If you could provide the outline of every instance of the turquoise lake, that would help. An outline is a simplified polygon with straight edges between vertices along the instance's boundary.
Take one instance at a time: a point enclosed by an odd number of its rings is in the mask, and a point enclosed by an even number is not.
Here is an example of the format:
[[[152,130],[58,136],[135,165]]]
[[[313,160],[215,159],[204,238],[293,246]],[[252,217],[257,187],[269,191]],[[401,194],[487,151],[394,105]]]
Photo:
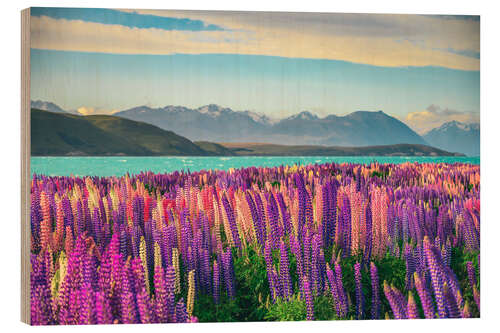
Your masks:
[[[456,163],[454,162],[480,164],[480,157],[376,157],[372,156],[358,157],[307,156],[251,157],[115,157],[31,157],[31,173],[41,174],[51,176],[67,176],[71,175],[78,176],[120,176],[127,173],[136,174],[142,171],[152,171],[156,173],[167,173],[179,170],[198,171],[204,169],[213,169],[226,170],[230,168],[239,168],[253,166],[271,167],[275,166],[299,164],[303,165],[310,164],[318,164],[330,162],[343,163],[369,163],[375,161],[382,163],[403,163],[408,162],[431,163]]]

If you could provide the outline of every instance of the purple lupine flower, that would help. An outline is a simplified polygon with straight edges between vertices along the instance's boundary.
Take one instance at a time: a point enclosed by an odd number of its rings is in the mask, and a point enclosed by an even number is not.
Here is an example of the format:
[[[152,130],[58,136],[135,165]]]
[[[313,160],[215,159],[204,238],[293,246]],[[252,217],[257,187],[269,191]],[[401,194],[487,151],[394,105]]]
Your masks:
[[[344,236],[344,250],[343,254],[345,258],[351,255],[351,207],[349,198],[345,195],[343,198],[343,220],[344,226],[343,230]]]
[[[331,292],[334,302],[337,315],[341,319],[343,315],[342,312],[341,303],[338,292],[338,288],[336,278],[333,272],[329,266],[327,265],[326,271],[329,284],[329,288]]]
[[[461,312],[457,303],[455,297],[451,288],[450,289],[446,283],[444,285],[443,291],[445,299],[446,299],[447,317],[452,318],[460,318],[461,316]]]
[[[272,255],[271,240],[267,240],[265,245],[264,252],[264,257],[266,264],[266,268],[269,286],[270,291],[272,299],[274,302],[277,298],[277,288],[275,279],[273,277],[273,262]]]
[[[366,220],[366,235],[364,255],[364,262],[368,262],[369,261],[371,257],[372,245],[372,219],[371,204],[369,201],[367,204],[365,216]]]
[[[224,279],[226,287],[226,290],[229,298],[233,299],[235,296],[234,272],[234,270],[232,260],[232,254],[229,248],[226,251],[222,253],[222,257],[223,269]]]
[[[378,272],[377,268],[373,262],[371,262],[370,265],[370,271],[372,290],[372,297],[371,314],[371,318],[374,319],[379,319],[380,317],[380,310],[379,287],[379,281]]]
[[[419,273],[415,271],[414,276],[415,286],[417,290],[422,306],[424,312],[425,318],[430,319],[435,318],[435,312],[434,307],[430,293],[427,288],[424,282],[421,278]]]
[[[337,261],[335,264],[335,270],[337,286],[338,294],[340,300],[343,317],[347,316],[348,308],[347,295],[343,285],[342,276],[342,272],[341,267]]]
[[[475,270],[472,262],[471,261],[467,261],[466,264],[467,272],[470,285],[472,287],[476,285],[477,285],[476,275],[475,274]]]
[[[253,199],[251,194],[247,191],[245,194],[246,199],[249,206],[256,235],[258,243],[262,246],[264,246],[265,238],[265,230],[263,230],[262,222],[261,219],[261,215],[258,213],[256,205]]]
[[[279,230],[279,213],[276,201],[273,194],[271,193],[268,200],[267,207],[268,219],[269,217],[270,234],[271,244],[273,249],[279,249],[279,239],[280,235]]]
[[[439,265],[438,258],[433,250],[434,250],[427,236],[424,239],[424,250],[428,265],[435,297],[439,316],[441,318],[446,318],[447,314],[446,305],[445,303],[446,301],[444,297],[442,285],[443,283]]]
[[[34,287],[31,286],[30,302],[31,310],[31,323],[34,325],[48,325],[53,323],[53,315],[51,305],[51,298],[50,291],[46,285],[38,285]]]
[[[319,234],[315,234],[312,238],[311,251],[311,268],[310,272],[312,292],[315,297],[320,293],[320,283],[321,283],[320,279],[319,256],[321,244],[322,243],[321,238]]]
[[[395,292],[395,288],[391,288],[385,280],[384,283],[384,293],[390,305],[394,315],[395,319],[406,319],[406,315],[405,310],[406,310],[403,306],[400,301],[401,301],[398,296]]]
[[[183,323],[187,322],[188,318],[188,316],[186,306],[183,300],[183,298],[181,298],[177,303],[175,312],[176,316],[176,323]]]
[[[173,265],[171,265],[166,268],[165,274],[166,296],[167,318],[168,322],[173,322],[175,315],[175,281],[176,277],[175,269]]]
[[[287,249],[284,242],[282,240],[280,243],[280,262],[279,267],[281,283],[283,287],[283,293],[285,298],[287,299],[293,294],[290,275],[289,268],[289,262]]]
[[[284,235],[287,235],[291,233],[291,228],[290,215],[285,204],[283,196],[281,192],[280,191],[277,195],[278,199],[278,203],[280,208],[282,218]]]
[[[357,319],[362,319],[364,316],[364,297],[362,289],[361,274],[361,267],[360,263],[356,263],[354,266],[355,285],[356,297],[356,311]]]
[[[306,320],[314,320],[314,308],[313,299],[311,291],[310,284],[308,278],[304,275],[302,278],[302,282],[304,293],[304,295],[306,306],[307,315]]]
[[[217,304],[219,303],[220,291],[220,274],[219,267],[216,260],[214,260],[213,265],[213,293],[214,303]]]
[[[295,255],[296,262],[297,268],[297,275],[301,277],[304,273],[302,254],[301,247],[299,241],[294,237],[296,236],[292,235],[290,237],[290,245],[292,253]]]
[[[413,252],[409,243],[406,243],[404,247],[404,255],[406,263],[405,287],[405,289],[409,290],[413,289],[414,283],[413,278],[413,274],[416,270],[416,264]]]
[[[222,197],[222,203],[228,218],[229,225],[234,243],[237,248],[241,248],[241,243],[238,230],[237,227],[233,209],[230,204],[227,198],[226,194],[225,193]]]

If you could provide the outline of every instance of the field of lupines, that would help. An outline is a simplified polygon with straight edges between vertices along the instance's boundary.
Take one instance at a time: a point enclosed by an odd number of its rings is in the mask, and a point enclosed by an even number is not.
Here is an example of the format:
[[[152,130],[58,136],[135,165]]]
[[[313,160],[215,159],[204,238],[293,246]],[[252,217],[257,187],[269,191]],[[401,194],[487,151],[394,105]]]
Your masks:
[[[224,171],[176,172],[169,174],[144,173],[120,177],[52,177],[33,175],[31,187],[31,320],[34,325],[75,324],[149,323],[214,321],[455,318],[479,317],[480,166],[467,164],[333,164],[252,168]]]

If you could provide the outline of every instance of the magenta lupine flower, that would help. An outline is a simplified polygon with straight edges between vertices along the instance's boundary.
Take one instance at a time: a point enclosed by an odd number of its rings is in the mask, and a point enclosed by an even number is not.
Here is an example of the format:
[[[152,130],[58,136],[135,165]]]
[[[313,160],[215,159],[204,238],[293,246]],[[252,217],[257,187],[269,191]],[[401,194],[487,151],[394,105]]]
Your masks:
[[[303,237],[302,239],[303,241],[303,261],[304,259],[303,266],[304,273],[306,276],[310,276],[311,272],[311,257],[312,243],[311,245],[312,238],[308,231],[307,231]]]
[[[162,323],[166,323],[168,318],[167,299],[167,295],[166,284],[164,278],[163,268],[160,266],[155,267],[154,279],[155,295],[154,308],[155,316],[158,322]]]
[[[361,267],[360,263],[356,263],[354,266],[355,285],[356,297],[356,311],[357,319],[362,319],[364,316],[364,296],[362,291],[361,276]]]
[[[312,295],[309,281],[306,275],[302,277],[302,282],[304,293],[304,295],[306,306],[307,315],[306,320],[314,320],[314,308],[313,299]]]
[[[129,324],[138,322],[137,321],[137,316],[133,294],[127,291],[122,293],[121,298],[121,322],[125,324]]]
[[[96,298],[95,304],[96,308],[96,319],[98,324],[109,324],[113,323],[112,315],[111,312],[111,308],[108,300],[104,293],[100,292],[96,292],[95,296]]]
[[[374,319],[379,319],[380,317],[380,310],[379,287],[379,281],[378,272],[377,268],[373,262],[370,262],[370,273],[372,289],[371,318]]]
[[[96,324],[95,311],[95,295],[89,283],[85,283],[82,289],[80,289],[79,302],[80,302],[79,309],[79,317],[78,324],[82,325],[85,324]]]
[[[145,288],[144,288],[139,291],[138,291],[136,295],[136,299],[140,322],[144,324],[151,323],[153,322],[153,315],[151,311],[151,308],[149,296]]]

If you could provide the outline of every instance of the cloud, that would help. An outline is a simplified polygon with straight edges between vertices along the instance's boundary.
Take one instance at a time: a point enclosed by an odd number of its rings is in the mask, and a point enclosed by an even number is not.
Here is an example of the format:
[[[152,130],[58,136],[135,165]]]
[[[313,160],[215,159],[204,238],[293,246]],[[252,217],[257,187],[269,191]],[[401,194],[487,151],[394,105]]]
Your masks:
[[[479,123],[479,113],[470,111],[468,112],[463,112],[446,108],[444,109],[436,105],[431,105],[424,110],[412,112],[408,113],[402,120],[419,134],[423,134],[434,128],[438,127],[447,122],[454,120],[465,123]]]
[[[206,24],[199,20],[192,20],[185,18],[176,18],[147,14],[138,14],[133,11],[125,11],[101,8],[67,8],[61,7],[57,8],[53,7],[31,7],[31,17],[39,17],[44,16],[56,19],[78,20],[97,23],[108,24],[116,24],[130,27],[143,28],[155,28],[167,30],[188,30],[192,31],[209,30],[221,30],[221,28],[215,25]]]
[[[101,114],[106,115],[110,115],[119,111],[120,110],[107,110],[99,108],[82,106],[77,109],[77,111],[78,113],[85,116],[92,115]]]
[[[445,20],[432,17],[413,15],[324,14],[320,13],[232,12],[191,11],[187,12],[169,11],[141,11],[137,14],[161,16],[201,21],[225,29],[221,31],[186,31],[131,27],[118,24],[106,24],[77,20],[57,19],[45,16],[31,17],[31,38],[32,48],[68,51],[132,54],[204,54],[208,53],[261,55],[300,58],[342,60],[357,63],[380,66],[398,67],[403,66],[438,66],[466,70],[479,70],[479,59],[463,55],[469,52],[479,52],[479,21],[449,19]]]

